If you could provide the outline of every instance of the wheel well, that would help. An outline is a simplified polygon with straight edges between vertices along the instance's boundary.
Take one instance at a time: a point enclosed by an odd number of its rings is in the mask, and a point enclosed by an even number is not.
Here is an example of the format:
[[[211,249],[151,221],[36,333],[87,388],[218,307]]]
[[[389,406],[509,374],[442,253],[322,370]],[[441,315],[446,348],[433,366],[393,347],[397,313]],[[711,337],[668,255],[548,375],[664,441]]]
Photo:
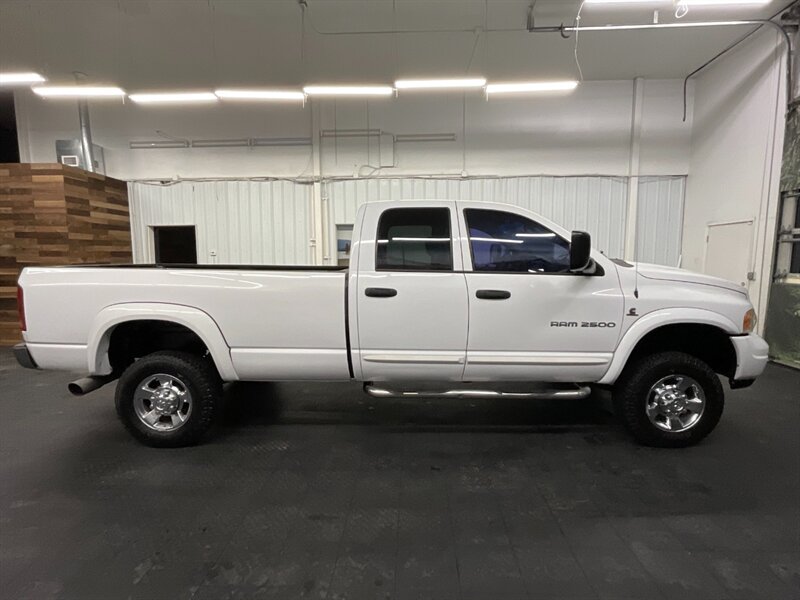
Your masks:
[[[116,326],[111,333],[109,338],[108,353],[109,362],[114,371],[122,371],[137,359],[157,351],[170,350],[187,352],[199,356],[206,356],[209,352],[207,346],[196,333],[187,327],[170,321],[152,320],[136,320],[122,323]]]
[[[628,365],[641,358],[658,352],[671,351],[679,351],[693,356],[703,361],[717,373],[729,377],[733,377],[735,373],[737,362],[735,350],[728,334],[716,326],[703,324],[673,324],[662,326],[648,333],[637,343],[628,360]]]

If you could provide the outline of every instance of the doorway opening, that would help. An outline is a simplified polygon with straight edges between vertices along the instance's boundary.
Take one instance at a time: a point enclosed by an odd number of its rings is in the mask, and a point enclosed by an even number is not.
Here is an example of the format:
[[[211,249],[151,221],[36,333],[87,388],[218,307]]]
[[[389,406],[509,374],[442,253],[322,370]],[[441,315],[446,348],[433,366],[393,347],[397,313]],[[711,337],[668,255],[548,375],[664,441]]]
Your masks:
[[[196,226],[153,226],[155,253],[155,260],[157,264],[197,264]]]

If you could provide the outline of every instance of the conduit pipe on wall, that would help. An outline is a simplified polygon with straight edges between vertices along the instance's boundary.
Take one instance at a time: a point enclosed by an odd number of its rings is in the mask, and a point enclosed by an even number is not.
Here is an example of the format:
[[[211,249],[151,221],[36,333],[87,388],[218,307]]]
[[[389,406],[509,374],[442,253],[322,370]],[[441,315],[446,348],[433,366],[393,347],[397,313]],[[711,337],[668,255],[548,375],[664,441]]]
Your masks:
[[[542,27],[528,26],[529,33],[560,33],[562,37],[568,38],[570,33],[578,31],[583,32],[595,32],[694,28],[741,26],[758,26],[752,31],[723,50],[686,76],[683,88],[683,120],[686,121],[687,103],[687,88],[689,79],[710,65],[765,25],[775,28],[781,33],[786,46],[786,82],[787,108],[791,103],[793,86],[792,53],[791,41],[788,32],[780,24],[768,19],[754,19],[752,20],[724,21],[680,23],[662,23],[631,25],[573,26],[562,25],[558,26]],[[787,9],[783,9],[778,14],[782,13]]]

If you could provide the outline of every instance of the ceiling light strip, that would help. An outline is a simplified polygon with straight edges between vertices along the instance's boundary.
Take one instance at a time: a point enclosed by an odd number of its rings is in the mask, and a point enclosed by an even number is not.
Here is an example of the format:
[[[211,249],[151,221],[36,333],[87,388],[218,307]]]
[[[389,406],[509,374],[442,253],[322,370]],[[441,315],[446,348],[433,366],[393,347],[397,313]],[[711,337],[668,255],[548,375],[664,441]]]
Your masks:
[[[529,93],[559,91],[569,91],[573,90],[578,86],[578,82],[573,80],[566,80],[564,81],[545,81],[523,82],[513,82],[489,84],[486,87],[486,94],[525,93]]]
[[[364,96],[370,97],[379,96],[390,96],[394,94],[394,88],[390,86],[380,85],[349,86],[329,85],[311,85],[303,88],[303,92],[310,96],[351,96],[355,97]]]
[[[39,83],[45,82],[47,80],[41,75],[34,72],[0,72],[0,86],[9,85],[19,85]]]
[[[219,89],[214,92],[217,97],[226,100],[260,100],[283,101],[305,101],[305,95],[302,91],[282,90],[275,90],[265,89],[261,90],[255,89]]]
[[[465,89],[480,88],[486,85],[487,79],[480,78],[442,79],[408,79],[395,81],[394,87],[399,90],[425,90],[448,89]]]
[[[42,97],[56,97],[69,98],[92,97],[125,97],[125,91],[118,87],[110,86],[97,86],[75,85],[73,86],[36,86],[32,88],[33,92]]]
[[[198,102],[213,102],[218,100],[217,96],[211,92],[168,92],[166,93],[140,93],[130,94],[128,98],[137,103],[175,103]]]

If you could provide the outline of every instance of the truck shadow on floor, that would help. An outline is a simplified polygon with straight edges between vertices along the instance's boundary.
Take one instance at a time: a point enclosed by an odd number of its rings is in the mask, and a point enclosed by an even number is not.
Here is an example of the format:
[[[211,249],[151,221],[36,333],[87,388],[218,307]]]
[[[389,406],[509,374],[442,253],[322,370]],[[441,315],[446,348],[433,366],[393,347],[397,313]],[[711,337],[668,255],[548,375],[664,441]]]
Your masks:
[[[562,400],[430,398],[422,397],[407,399],[369,397],[363,392],[360,384],[332,382],[314,383],[273,383],[239,382],[225,387],[225,410],[222,424],[224,429],[292,424],[368,425],[425,429],[496,430],[573,431],[613,426],[613,417],[609,411],[609,398],[602,391],[582,400]]]

